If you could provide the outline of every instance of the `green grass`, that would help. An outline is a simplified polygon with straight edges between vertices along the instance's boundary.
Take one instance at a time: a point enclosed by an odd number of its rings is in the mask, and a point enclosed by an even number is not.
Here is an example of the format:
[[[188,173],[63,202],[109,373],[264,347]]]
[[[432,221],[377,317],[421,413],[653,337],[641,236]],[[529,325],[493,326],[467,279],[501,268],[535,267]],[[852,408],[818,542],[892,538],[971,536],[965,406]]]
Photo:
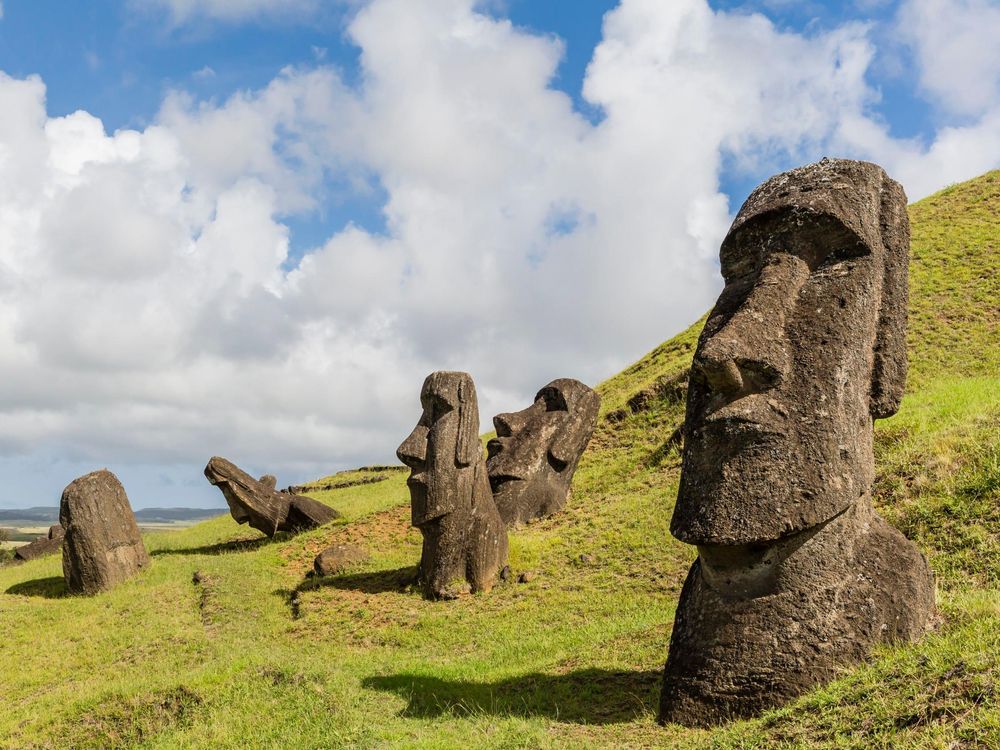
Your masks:
[[[0,747],[26,748],[649,747],[690,748],[1000,748],[1000,382],[996,260],[1000,218],[1000,172],[949,189],[913,206],[911,383],[900,414],[877,425],[875,498],[880,511],[927,552],[939,582],[940,629],[918,645],[880,650],[870,663],[785,708],[711,732],[656,726],[654,715],[673,611],[693,550],[672,539],[668,527],[678,476],[679,454],[670,437],[683,418],[683,403],[667,384],[689,364],[699,325],[670,340],[601,386],[602,416],[564,512],[512,534],[510,562],[515,573],[532,571],[531,582],[502,584],[490,594],[444,603],[426,603],[408,584],[420,552],[420,535],[409,527],[405,471],[374,468],[317,480],[310,494],[342,511],[343,519],[307,534],[268,540],[223,516],[177,532],[146,535],[152,569],[112,592],[91,598],[66,596],[57,556],[0,571]],[[371,560],[333,578],[306,579],[314,554],[337,540],[363,545]]]

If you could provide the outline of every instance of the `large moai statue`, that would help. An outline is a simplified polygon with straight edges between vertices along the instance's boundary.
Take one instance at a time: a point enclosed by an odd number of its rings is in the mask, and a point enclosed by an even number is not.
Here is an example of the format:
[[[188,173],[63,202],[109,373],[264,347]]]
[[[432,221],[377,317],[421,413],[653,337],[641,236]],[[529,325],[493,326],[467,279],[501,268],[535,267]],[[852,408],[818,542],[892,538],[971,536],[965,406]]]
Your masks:
[[[62,545],[62,563],[65,581],[70,592],[91,595],[110,589],[147,567],[150,561],[124,488],[114,474],[105,469],[88,474],[73,481],[64,490],[61,499],[59,521],[65,532]]]
[[[844,160],[826,160],[770,178],[747,198],[720,249],[725,287],[700,336],[690,377],[681,483],[670,531],[699,550],[678,603],[661,696],[660,721],[705,726],[760,713],[833,679],[844,666],[864,660],[875,644],[917,640],[933,621],[935,583],[919,549],[874,512],[870,495],[873,478],[873,420],[895,414],[905,388],[909,231],[904,191],[875,164]]]
[[[271,537],[279,531],[296,532],[316,527],[338,518],[341,514],[334,509],[312,498],[276,491],[276,477],[267,474],[257,480],[226,459],[219,457],[212,457],[205,468],[204,473],[209,482],[221,490],[226,500],[233,518],[240,524],[247,524]]]
[[[520,412],[499,414],[492,419],[498,436],[489,441],[487,466],[490,483],[499,513],[507,526],[546,517],[561,509],[568,495],[571,481],[581,457],[594,431],[600,406],[600,397],[595,391],[577,380],[556,379],[539,390],[532,405]]]
[[[423,534],[423,547],[418,577],[425,597],[430,599],[453,598],[463,578],[474,592],[490,590],[507,557],[508,543],[506,531],[491,494],[479,433],[478,403],[472,377],[466,373],[438,371],[428,376],[422,386],[420,398],[423,410],[417,425],[396,451],[398,458],[412,470],[407,482],[411,496],[412,524]]]

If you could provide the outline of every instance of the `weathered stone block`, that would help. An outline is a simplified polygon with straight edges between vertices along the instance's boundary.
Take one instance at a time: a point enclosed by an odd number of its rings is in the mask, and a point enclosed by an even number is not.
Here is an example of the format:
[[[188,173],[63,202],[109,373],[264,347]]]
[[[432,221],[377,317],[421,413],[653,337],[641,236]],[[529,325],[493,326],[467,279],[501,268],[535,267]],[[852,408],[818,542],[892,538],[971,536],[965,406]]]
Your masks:
[[[62,495],[60,509],[60,525],[65,531],[62,547],[62,565],[67,587],[71,592],[91,595],[110,589],[134,575],[149,565],[150,560],[143,543],[136,520],[123,487],[115,475],[105,469],[88,474],[75,480],[67,486]]]

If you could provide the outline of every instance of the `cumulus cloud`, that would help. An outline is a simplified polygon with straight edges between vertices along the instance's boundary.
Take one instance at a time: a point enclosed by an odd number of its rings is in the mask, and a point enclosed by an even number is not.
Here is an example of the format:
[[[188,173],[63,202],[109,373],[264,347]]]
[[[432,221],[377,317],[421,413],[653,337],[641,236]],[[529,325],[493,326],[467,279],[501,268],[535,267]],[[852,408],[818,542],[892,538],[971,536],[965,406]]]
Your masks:
[[[928,95],[950,112],[967,116],[979,116],[996,108],[1000,97],[1000,3],[995,0],[904,0],[900,7],[897,26],[899,36],[913,48],[922,84]]]
[[[852,24],[809,36],[780,31],[763,16],[713,12],[703,0],[626,0],[605,17],[603,36],[588,69],[582,95],[604,115],[596,125],[576,112],[568,96],[550,87],[563,51],[561,43],[476,12],[473,0],[373,0],[356,15],[348,31],[361,50],[362,84],[350,89],[331,68],[287,69],[266,87],[218,103],[171,92],[152,126],[108,134],[100,121],[85,112],[49,119],[42,80],[0,77],[0,187],[0,471],[63,461],[37,481],[53,497],[80,467],[111,464],[159,502],[154,475],[173,477],[172,494],[215,452],[295,481],[345,466],[388,460],[418,414],[418,384],[431,369],[468,369],[477,380],[484,417],[519,406],[549,379],[569,375],[595,384],[701,315],[718,292],[717,250],[733,209],[718,186],[723,162],[761,179],[780,165],[839,153],[881,160],[917,194],[1000,163],[995,115],[942,131],[931,144],[894,140],[868,110],[878,97],[865,78],[875,52],[865,25]],[[330,181],[364,184],[376,178],[386,193],[384,234],[348,225],[288,270],[289,218],[318,210]]]

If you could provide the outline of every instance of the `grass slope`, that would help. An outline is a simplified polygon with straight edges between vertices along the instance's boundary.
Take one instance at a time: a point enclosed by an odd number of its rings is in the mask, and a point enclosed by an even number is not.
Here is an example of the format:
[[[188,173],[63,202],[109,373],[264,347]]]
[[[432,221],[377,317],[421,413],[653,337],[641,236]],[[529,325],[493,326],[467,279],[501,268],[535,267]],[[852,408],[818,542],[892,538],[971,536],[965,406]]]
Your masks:
[[[419,555],[420,536],[409,527],[405,471],[374,467],[317,481],[310,494],[342,510],[344,519],[304,535],[266,540],[222,517],[179,532],[146,536],[155,563],[147,573],[111,592],[94,598],[66,597],[57,556],[0,571],[0,748],[653,747],[690,748],[1000,748],[1000,404],[997,259],[1000,255],[1000,171],[944,191],[911,207],[913,239],[910,391],[898,416],[878,424],[876,498],[881,511],[926,551],[938,576],[943,626],[919,645],[881,650],[870,664],[780,710],[712,732],[655,725],[654,714],[675,602],[694,550],[671,539],[668,529],[680,458],[670,437],[682,420],[683,402],[676,383],[690,361],[699,325],[682,333],[602,385],[603,415],[564,512],[511,535],[511,568],[536,574],[526,583],[500,585],[493,593],[446,603],[426,603],[405,584]],[[373,557],[358,569],[325,579],[304,578],[315,552],[338,540],[369,547]]]

